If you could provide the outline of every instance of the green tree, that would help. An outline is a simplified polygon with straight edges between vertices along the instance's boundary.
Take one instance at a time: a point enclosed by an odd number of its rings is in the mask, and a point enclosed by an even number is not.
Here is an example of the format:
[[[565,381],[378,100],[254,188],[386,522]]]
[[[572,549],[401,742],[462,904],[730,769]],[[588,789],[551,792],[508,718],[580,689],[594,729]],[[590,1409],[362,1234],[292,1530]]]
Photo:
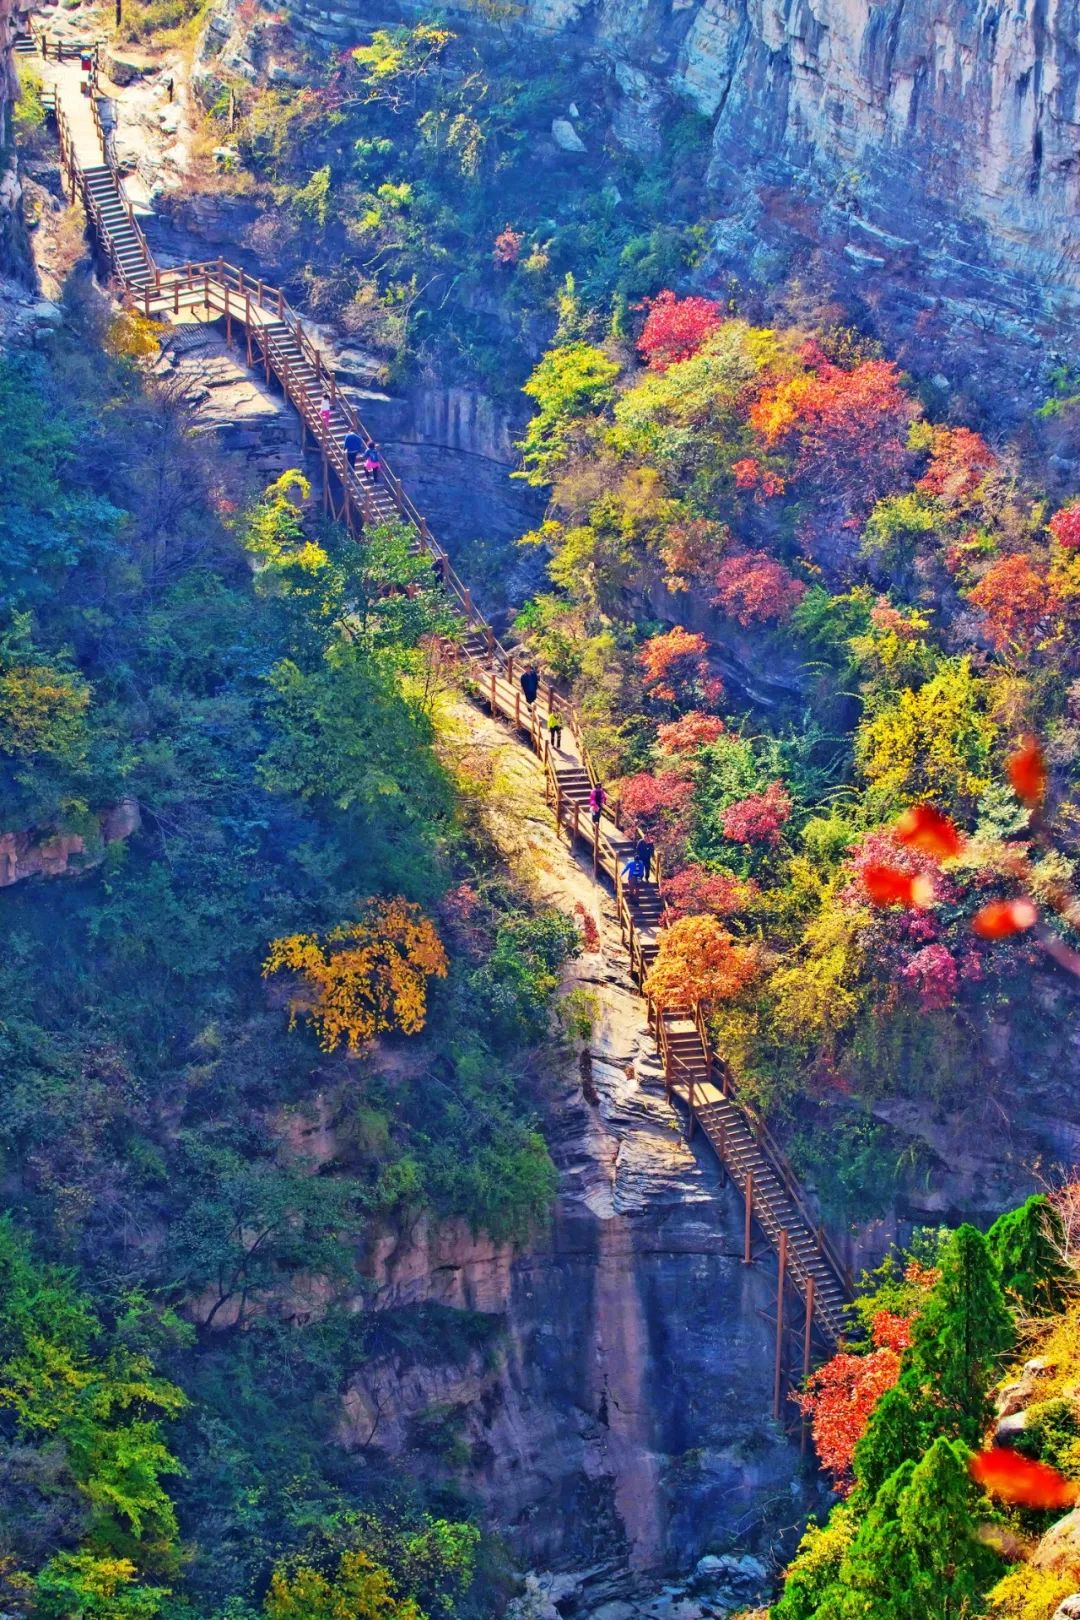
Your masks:
[[[853,1468],[857,1484],[852,1500],[863,1508],[872,1503],[887,1479],[905,1462],[915,1462],[922,1456],[934,1433],[936,1415],[931,1405],[911,1383],[902,1381],[884,1392],[875,1404],[865,1431],[855,1446]]]
[[[1001,1568],[996,1554],[975,1537],[976,1515],[984,1516],[985,1502],[968,1476],[968,1451],[960,1444],[940,1436],[918,1463],[907,1461],[887,1480],[862,1522],[841,1564],[837,1580],[813,1614],[814,1620],[912,1620],[916,1615],[931,1620],[966,1620],[978,1612],[979,1601]]]
[[[1032,1195],[1020,1208],[1002,1214],[986,1234],[990,1250],[997,1263],[1005,1293],[1027,1315],[1049,1315],[1061,1309],[1074,1274],[1063,1258],[1065,1234],[1061,1217],[1045,1195]]]
[[[1015,1341],[1015,1328],[1001,1289],[997,1267],[986,1238],[974,1227],[966,1224],[958,1228],[940,1255],[940,1276],[917,1320],[901,1383],[916,1390],[941,1409],[941,1428],[977,1448],[993,1413],[989,1392],[999,1360]]]
[[[804,1534],[795,1557],[785,1571],[782,1595],[770,1611],[772,1620],[813,1620],[838,1579],[840,1567],[853,1539],[856,1527],[853,1515],[844,1505],[834,1508],[826,1524],[821,1526],[811,1523]]]
[[[525,479],[536,486],[547,484],[574,448],[583,446],[590,435],[589,419],[612,398],[619,366],[600,349],[580,341],[546,352],[523,388],[539,407],[529,424],[520,445],[526,466]]]

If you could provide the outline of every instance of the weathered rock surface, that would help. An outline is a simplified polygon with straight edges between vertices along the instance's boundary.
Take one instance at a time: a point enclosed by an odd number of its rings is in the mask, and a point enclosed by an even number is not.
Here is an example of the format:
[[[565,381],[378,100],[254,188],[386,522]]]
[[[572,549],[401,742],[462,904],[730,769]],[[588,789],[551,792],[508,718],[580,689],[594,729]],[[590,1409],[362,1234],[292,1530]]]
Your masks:
[[[107,844],[127,840],[141,825],[141,814],[135,800],[125,799],[100,814],[96,833],[92,835],[56,832],[41,834],[30,831],[0,832],[0,888],[34,876],[54,877],[77,874],[90,869],[101,861]]]
[[[1080,1508],[1076,1508],[1053,1525],[1040,1541],[1031,1559],[1035,1567],[1080,1580]]]
[[[29,277],[30,264],[22,221],[22,190],[15,158],[5,137],[10,129],[11,110],[17,91],[12,45],[16,34],[23,29],[25,17],[31,9],[30,0],[0,0],[0,277],[8,276]]]

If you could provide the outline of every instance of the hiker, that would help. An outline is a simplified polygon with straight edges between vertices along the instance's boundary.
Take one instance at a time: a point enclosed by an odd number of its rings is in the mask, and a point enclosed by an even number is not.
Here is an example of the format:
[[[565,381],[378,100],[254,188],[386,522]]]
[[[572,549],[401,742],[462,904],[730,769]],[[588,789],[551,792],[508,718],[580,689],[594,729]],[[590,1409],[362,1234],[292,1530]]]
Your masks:
[[[357,458],[364,447],[362,437],[351,429],[346,435],[344,441],[344,449],[350,470],[355,472]]]
[[[534,705],[538,694],[539,684],[539,675],[537,670],[530,666],[523,671],[520,677],[520,686],[530,708]]]
[[[644,868],[642,863],[635,854],[626,864],[623,870],[623,876],[630,901],[636,904],[640,894],[640,886],[644,876]]]
[[[328,430],[330,425],[332,410],[331,400],[329,395],[324,393],[321,400],[320,407],[320,415],[324,428]]]
[[[368,446],[363,465],[368,478],[373,484],[377,482],[381,465],[379,448],[373,443]]]
[[[167,101],[171,104],[174,98],[174,78],[171,76],[165,80],[165,88],[167,97]]]
[[[553,708],[549,711],[547,723],[551,745],[557,750],[561,750],[561,742],[563,723],[561,716],[557,710]]]
[[[440,590],[445,589],[447,578],[447,560],[445,556],[437,553],[432,559],[431,568],[436,588]]]
[[[635,854],[643,869],[642,877],[645,882],[649,882],[651,866],[655,853],[655,844],[644,836],[640,836],[635,847]]]
[[[607,798],[606,792],[599,781],[592,787],[589,797],[589,808],[594,828],[598,828]]]

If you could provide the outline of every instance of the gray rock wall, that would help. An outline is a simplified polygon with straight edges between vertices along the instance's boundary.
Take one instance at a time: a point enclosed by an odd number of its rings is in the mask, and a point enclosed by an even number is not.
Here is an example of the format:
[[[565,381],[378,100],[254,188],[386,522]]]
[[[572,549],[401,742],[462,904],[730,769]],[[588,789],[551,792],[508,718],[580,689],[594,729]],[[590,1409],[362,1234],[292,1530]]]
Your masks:
[[[974,387],[989,358],[1006,369],[1012,392],[1036,392],[1049,365],[1069,356],[1071,329],[1080,305],[1080,0],[816,0],[527,0],[518,28],[558,36],[557,52],[599,54],[612,68],[608,116],[613,137],[634,150],[651,153],[659,138],[658,108],[676,97],[696,107],[711,127],[711,157],[702,209],[717,221],[703,277],[721,288],[731,276],[752,292],[798,288],[811,313],[836,297],[863,314],[905,360],[949,390]],[[297,25],[323,42],[358,38],[363,30],[419,9],[411,0],[291,0]]]
[[[22,0],[0,0],[0,276],[24,275],[27,267],[26,247],[21,214],[21,188],[14,159],[11,153],[11,115],[16,93],[16,84],[11,43],[25,8]]]

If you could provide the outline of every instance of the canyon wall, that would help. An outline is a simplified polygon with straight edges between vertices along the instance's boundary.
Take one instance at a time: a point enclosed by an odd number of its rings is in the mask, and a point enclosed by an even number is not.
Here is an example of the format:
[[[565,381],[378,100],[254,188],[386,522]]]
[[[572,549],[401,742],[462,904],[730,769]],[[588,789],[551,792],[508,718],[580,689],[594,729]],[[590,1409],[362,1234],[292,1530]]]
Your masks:
[[[951,0],[702,0],[526,0],[518,29],[546,36],[574,94],[567,116],[587,153],[597,154],[611,137],[647,156],[662,156],[664,114],[680,104],[697,109],[711,150],[700,210],[714,221],[700,280],[766,310],[772,298],[816,314],[831,306],[875,330],[943,395],[975,391],[989,362],[997,366],[1001,415],[1041,397],[1048,370],[1071,355],[1070,330],[1080,306],[1080,0]],[[292,0],[294,21],[323,45],[356,38],[381,22],[422,12],[421,0]]]

